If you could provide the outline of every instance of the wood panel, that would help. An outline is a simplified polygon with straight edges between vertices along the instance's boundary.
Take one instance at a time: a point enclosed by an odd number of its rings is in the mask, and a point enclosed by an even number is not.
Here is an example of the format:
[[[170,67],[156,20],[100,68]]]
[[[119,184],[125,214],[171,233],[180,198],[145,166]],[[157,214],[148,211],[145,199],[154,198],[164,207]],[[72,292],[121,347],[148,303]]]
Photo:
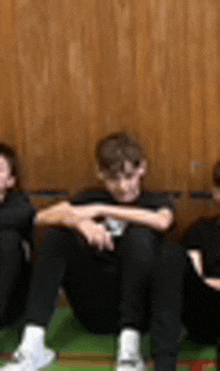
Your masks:
[[[0,74],[0,140],[11,144],[12,146],[16,141],[16,126],[17,114],[16,99],[17,95],[16,88],[17,90],[16,77],[16,47],[14,29],[13,10],[13,6],[11,1],[2,0],[0,4]]]

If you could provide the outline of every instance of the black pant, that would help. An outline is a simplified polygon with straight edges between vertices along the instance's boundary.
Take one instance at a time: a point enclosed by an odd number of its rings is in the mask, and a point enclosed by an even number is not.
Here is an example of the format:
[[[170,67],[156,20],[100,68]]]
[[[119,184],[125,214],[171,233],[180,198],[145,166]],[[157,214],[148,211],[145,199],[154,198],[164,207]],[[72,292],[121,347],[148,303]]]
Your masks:
[[[87,245],[73,230],[65,229],[54,229],[49,233],[44,242],[38,248],[38,258],[34,268],[27,310],[28,319],[42,325],[47,325],[51,317],[57,297],[58,288],[62,285],[66,292],[69,301],[85,324],[85,319],[89,319],[87,326],[95,332],[108,332],[112,327],[116,330],[127,325],[131,325],[140,329],[143,327],[143,321],[145,317],[144,296],[148,282],[148,278],[153,270],[160,247],[155,236],[149,228],[131,228],[122,239],[116,241],[116,248],[114,252],[105,251],[101,253]],[[97,311],[101,313],[105,324],[103,329],[99,321],[94,324],[92,314]],[[111,313],[111,320],[109,326],[105,313]],[[117,323],[120,315],[121,322]]]
[[[22,250],[21,243],[22,239],[18,231],[10,229],[12,230],[0,230],[0,328],[11,327],[23,315],[26,303],[28,288],[30,280],[30,273],[31,269],[30,264],[25,261],[24,251]]]
[[[134,227],[129,229],[123,238],[116,242],[116,252],[107,252],[101,253],[92,249],[87,244],[83,243],[79,236],[71,230],[65,229],[54,229],[46,238],[43,244],[38,247],[38,258],[34,266],[28,301],[25,316],[25,321],[43,326],[47,326],[53,313],[60,284],[65,290],[69,301],[83,325],[90,331],[97,333],[117,332],[125,326],[132,326],[144,331],[149,328],[150,318],[150,312],[153,312],[152,323],[152,336],[155,341],[155,352],[156,370],[175,370],[175,360],[179,348],[178,341],[180,330],[180,314],[181,296],[177,289],[181,284],[182,277],[179,256],[182,252],[178,245],[165,245],[163,249],[151,229]]]
[[[216,344],[220,337],[220,292],[206,285],[197,274],[188,258],[187,261],[187,266],[184,279],[184,297],[182,318],[185,325],[194,340],[203,343],[212,343]]]

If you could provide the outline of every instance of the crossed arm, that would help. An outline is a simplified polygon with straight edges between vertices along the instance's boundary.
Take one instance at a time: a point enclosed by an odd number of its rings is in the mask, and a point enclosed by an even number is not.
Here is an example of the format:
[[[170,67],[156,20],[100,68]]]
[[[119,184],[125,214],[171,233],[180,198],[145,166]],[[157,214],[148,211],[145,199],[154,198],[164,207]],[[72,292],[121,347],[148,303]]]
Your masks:
[[[106,230],[104,226],[95,222],[93,218],[101,216],[107,219],[114,219],[123,220],[136,223],[163,231],[170,227],[173,221],[173,213],[167,208],[161,208],[158,213],[148,210],[142,210],[134,208],[106,205],[95,205],[73,206],[67,202],[63,202],[61,203],[39,212],[36,217],[35,222],[38,225],[49,225],[62,226],[68,228],[75,228],[86,239],[88,244],[96,246],[99,250],[103,250],[104,247],[110,250],[114,250],[114,243],[109,231]]]
[[[115,218],[135,223],[161,231],[167,230],[172,224],[174,219],[172,211],[168,208],[164,206],[158,211],[153,211],[146,209],[142,209],[118,206],[104,205],[73,206],[67,202],[63,202],[48,208],[37,213],[36,220],[36,224],[40,225],[45,224],[59,225],[65,227],[76,228],[87,238],[88,243],[97,243],[101,251],[105,244],[111,251],[114,248],[113,243],[109,234],[104,228],[93,221],[92,219],[98,216],[102,216],[108,218]],[[188,250],[188,255],[190,256],[193,266],[205,284],[219,291],[220,291],[220,279],[216,278],[205,278],[203,275],[202,255],[200,250]]]
[[[161,208],[159,211],[153,211],[146,209],[141,209],[121,206],[99,205],[73,206],[67,202],[63,202],[61,203],[39,212],[36,217],[36,224],[60,224],[69,227],[76,227],[85,219],[92,219],[99,216],[110,218],[115,218],[126,221],[136,223],[153,228],[160,231],[165,231],[170,227],[174,219],[172,211],[166,207]]]

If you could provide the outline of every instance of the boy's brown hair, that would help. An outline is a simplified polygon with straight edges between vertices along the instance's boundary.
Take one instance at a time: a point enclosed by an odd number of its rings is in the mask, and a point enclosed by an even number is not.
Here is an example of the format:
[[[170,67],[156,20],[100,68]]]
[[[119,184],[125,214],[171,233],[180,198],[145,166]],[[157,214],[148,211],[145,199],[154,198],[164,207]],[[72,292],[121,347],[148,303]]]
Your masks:
[[[213,185],[217,187],[220,187],[220,160],[218,160],[215,164],[213,168]]]
[[[109,171],[112,175],[120,171],[124,171],[125,160],[132,163],[134,167],[138,167],[143,159],[147,159],[145,153],[143,149],[139,143],[130,133],[122,132],[117,132],[109,135],[98,142],[95,153],[98,164],[101,171]]]

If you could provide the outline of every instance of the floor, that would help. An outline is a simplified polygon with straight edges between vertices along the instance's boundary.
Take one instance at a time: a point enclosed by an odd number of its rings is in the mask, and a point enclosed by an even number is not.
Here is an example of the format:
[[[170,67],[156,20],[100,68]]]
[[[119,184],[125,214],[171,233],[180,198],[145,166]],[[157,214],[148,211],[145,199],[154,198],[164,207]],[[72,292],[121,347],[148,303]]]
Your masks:
[[[83,327],[75,317],[71,308],[58,308],[55,312],[51,321],[50,326],[47,332],[46,341],[46,345],[55,350],[58,354],[58,359],[54,362],[53,366],[44,370],[57,370],[61,371],[74,370],[106,370],[113,370],[115,363],[115,356],[117,353],[117,340],[111,335],[96,335],[89,332]],[[216,357],[216,350],[214,346],[202,346],[193,343],[185,337],[183,344],[182,349],[178,356],[178,370],[189,368],[195,371],[210,369],[214,370],[215,365],[213,361]],[[20,336],[18,331],[0,331],[0,366],[6,363],[19,343]],[[152,357],[150,353],[150,339],[147,335],[142,338],[142,352],[144,359],[146,359],[149,370],[153,369],[153,364]]]

